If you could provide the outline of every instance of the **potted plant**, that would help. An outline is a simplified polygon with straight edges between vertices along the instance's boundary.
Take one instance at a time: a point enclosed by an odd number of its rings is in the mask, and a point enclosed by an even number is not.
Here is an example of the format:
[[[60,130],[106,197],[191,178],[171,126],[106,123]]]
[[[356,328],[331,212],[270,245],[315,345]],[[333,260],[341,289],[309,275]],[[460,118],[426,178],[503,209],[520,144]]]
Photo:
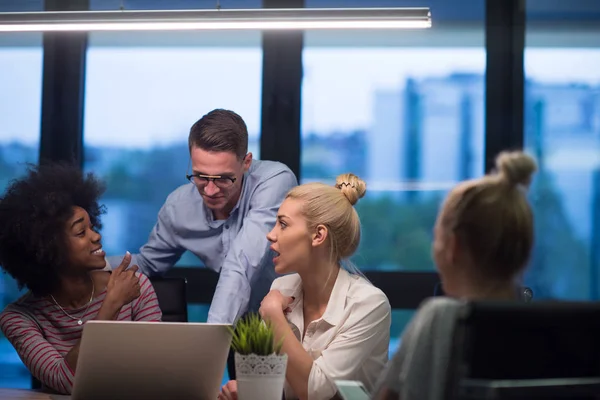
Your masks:
[[[285,375],[287,364],[287,354],[281,354],[282,340],[275,344],[275,334],[271,324],[262,320],[257,314],[250,314],[236,324],[235,329],[231,329],[232,337],[232,347],[234,351],[236,376],[238,391],[238,399],[243,400],[281,400],[285,381]]]

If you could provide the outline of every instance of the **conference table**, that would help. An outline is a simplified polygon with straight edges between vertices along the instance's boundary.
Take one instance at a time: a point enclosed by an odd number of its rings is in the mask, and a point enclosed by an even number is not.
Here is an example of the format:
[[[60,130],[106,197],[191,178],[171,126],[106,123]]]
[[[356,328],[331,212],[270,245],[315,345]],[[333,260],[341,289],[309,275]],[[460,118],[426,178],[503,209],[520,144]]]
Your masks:
[[[39,391],[28,389],[12,389],[0,388],[0,400],[55,400],[58,396],[53,395]]]

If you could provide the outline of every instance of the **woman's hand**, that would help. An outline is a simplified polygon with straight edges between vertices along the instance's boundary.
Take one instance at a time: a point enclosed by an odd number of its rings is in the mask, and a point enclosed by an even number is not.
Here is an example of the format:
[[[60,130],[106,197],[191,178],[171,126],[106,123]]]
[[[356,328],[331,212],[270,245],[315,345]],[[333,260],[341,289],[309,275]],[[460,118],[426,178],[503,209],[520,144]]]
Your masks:
[[[114,270],[112,272],[107,285],[107,300],[119,308],[131,302],[140,296],[141,290],[139,279],[135,274],[138,269],[137,265],[127,269],[131,261],[131,254],[127,253],[124,257],[120,265]]]
[[[280,291],[276,290],[271,290],[265,297],[262,301],[260,307],[259,312],[261,316],[264,320],[270,320],[274,317],[284,315],[284,309],[285,311],[294,299],[293,297],[283,296]]]
[[[237,395],[237,383],[235,380],[231,380],[223,386],[221,391],[218,396],[218,400],[237,400],[238,396]]]

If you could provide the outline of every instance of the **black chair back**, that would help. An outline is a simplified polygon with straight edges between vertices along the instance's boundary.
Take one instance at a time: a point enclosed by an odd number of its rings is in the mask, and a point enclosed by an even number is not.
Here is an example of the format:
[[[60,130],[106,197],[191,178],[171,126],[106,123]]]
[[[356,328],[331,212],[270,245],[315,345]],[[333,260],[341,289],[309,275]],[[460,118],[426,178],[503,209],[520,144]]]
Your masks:
[[[162,320],[166,322],[188,322],[187,299],[187,279],[179,277],[152,277],[150,280],[155,290],[161,311],[163,315]]]
[[[518,292],[517,294],[519,298],[525,302],[529,302],[533,300],[533,293],[532,289],[526,286],[521,286],[523,287],[519,287]],[[440,282],[435,285],[434,290],[434,296],[445,296],[446,294],[445,293],[441,282]]]
[[[440,280],[439,276],[436,272],[412,271],[408,271],[395,274],[391,274],[385,271],[366,271],[365,275],[371,282],[375,286],[382,290],[388,298],[392,309],[417,309],[423,301],[431,296],[433,286]]]
[[[500,303],[483,302],[466,304],[455,331],[453,352],[449,372],[449,387],[457,399],[482,399],[523,398],[548,399],[562,398],[577,399],[600,399],[600,303],[566,302]]]

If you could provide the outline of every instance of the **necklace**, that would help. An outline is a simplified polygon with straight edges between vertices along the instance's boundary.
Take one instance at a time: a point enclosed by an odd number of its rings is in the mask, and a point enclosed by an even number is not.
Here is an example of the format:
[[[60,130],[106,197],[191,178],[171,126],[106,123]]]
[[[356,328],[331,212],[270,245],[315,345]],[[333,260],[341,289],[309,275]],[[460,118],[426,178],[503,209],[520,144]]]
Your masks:
[[[77,320],[77,325],[82,325],[83,323],[82,319],[86,314],[94,298],[95,286],[92,279],[92,293],[90,299],[86,308],[79,319],[73,316],[66,312],[64,308],[57,302],[53,296],[54,295],[50,295],[50,296],[56,305],[65,315],[74,320]]]

